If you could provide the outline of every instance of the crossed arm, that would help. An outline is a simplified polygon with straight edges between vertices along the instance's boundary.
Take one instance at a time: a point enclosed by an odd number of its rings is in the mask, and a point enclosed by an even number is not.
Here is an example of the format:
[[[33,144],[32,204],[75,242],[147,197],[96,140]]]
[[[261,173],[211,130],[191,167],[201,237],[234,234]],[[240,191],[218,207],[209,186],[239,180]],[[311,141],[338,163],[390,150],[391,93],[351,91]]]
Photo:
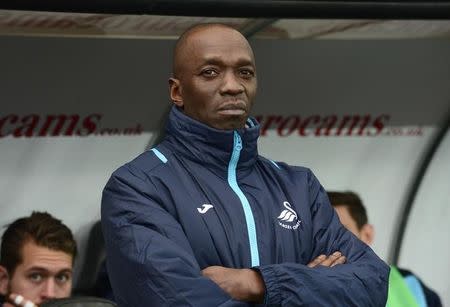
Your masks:
[[[263,303],[266,290],[264,281],[261,275],[257,270],[249,269],[236,269],[219,266],[211,266],[202,270],[202,275],[209,278],[233,298],[237,300],[255,303]],[[323,254],[317,257],[308,264],[308,267],[313,268],[320,265],[326,267],[332,267],[339,264],[344,264],[347,258],[338,251],[328,256]]]
[[[210,306],[250,306],[252,302],[264,302],[270,305],[292,306],[347,305],[384,306],[386,301],[389,269],[374,253],[371,249],[362,243],[341,225],[323,190],[316,181],[311,188],[311,218],[313,222],[312,254],[315,258],[307,265],[296,263],[265,264],[251,269],[236,269],[213,266],[201,269],[182,228],[175,218],[164,209],[153,197],[158,192],[149,190],[152,183],[144,178],[131,182],[120,177],[111,178],[104,191],[102,203],[102,221],[108,257],[108,269],[115,296],[120,306],[134,306],[141,305],[152,306],[179,305]],[[344,256],[332,253],[340,251]]]

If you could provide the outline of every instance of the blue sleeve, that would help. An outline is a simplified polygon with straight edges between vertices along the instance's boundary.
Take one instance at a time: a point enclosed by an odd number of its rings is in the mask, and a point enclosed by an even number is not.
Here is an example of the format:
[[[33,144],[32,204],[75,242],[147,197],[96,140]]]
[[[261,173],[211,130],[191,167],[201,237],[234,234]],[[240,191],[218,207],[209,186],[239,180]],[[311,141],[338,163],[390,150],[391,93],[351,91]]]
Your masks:
[[[115,298],[119,306],[148,306],[249,306],[248,304],[234,300],[212,281],[202,276],[200,268],[182,228],[175,218],[161,206],[156,189],[149,178],[131,171],[128,167],[124,166],[113,174],[103,192],[101,214],[102,226],[105,238],[108,271]]]
[[[266,300],[267,304],[286,306],[385,306],[387,298],[389,268],[371,249],[343,227],[329,201],[325,191],[316,178],[310,172],[309,186],[311,213],[313,228],[313,259],[321,254],[329,255],[335,251],[339,251],[348,258],[346,264],[335,266],[331,268],[320,266],[311,269],[305,265],[296,263],[289,263],[266,265],[258,267],[266,285]]]

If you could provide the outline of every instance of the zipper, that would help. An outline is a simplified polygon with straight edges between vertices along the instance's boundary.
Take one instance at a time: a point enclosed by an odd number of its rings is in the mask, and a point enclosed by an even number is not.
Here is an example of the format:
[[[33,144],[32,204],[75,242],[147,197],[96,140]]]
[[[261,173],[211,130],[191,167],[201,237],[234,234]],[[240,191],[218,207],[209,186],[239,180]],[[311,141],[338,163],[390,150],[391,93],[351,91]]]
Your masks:
[[[237,131],[234,131],[234,138],[233,149],[228,168],[228,183],[233,190],[239,198],[241,202],[244,211],[246,222],[247,227],[250,250],[251,260],[251,267],[259,266],[260,262],[259,259],[259,255],[255,223],[252,211],[248,200],[238,185],[237,181],[236,172],[238,161],[239,161],[240,153],[243,147],[241,138]]]

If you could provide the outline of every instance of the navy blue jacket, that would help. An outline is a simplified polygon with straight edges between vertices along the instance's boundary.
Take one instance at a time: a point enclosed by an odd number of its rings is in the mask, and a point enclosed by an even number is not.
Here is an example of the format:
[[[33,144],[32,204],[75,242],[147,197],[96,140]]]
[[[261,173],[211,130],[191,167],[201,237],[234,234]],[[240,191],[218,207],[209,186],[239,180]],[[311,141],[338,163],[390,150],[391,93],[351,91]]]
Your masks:
[[[114,294],[119,306],[253,306],[251,304],[234,300],[209,279],[201,276],[201,270],[209,266],[216,265],[234,268],[254,268],[260,271],[266,286],[266,304],[285,306],[384,306],[387,298],[389,267],[370,249],[341,225],[321,185],[309,169],[274,162],[258,155],[257,148],[259,125],[252,119],[248,119],[248,128],[231,131],[216,130],[190,118],[174,107],[170,113],[166,137],[157,147],[144,153],[115,171],[104,189],[102,203],[102,223],[106,244],[108,269]],[[340,250],[347,258],[347,264],[331,267],[309,268],[305,265],[320,254],[329,254]]]

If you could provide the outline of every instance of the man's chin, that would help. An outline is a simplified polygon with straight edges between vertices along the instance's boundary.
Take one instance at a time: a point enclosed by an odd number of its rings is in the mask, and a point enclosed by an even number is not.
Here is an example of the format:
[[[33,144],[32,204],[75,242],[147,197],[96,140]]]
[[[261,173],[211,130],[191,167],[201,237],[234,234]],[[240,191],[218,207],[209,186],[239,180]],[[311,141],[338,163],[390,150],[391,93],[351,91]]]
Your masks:
[[[221,118],[221,120],[217,122],[219,123],[213,127],[220,130],[233,130],[245,128],[245,124],[247,119],[247,116],[225,116]]]

